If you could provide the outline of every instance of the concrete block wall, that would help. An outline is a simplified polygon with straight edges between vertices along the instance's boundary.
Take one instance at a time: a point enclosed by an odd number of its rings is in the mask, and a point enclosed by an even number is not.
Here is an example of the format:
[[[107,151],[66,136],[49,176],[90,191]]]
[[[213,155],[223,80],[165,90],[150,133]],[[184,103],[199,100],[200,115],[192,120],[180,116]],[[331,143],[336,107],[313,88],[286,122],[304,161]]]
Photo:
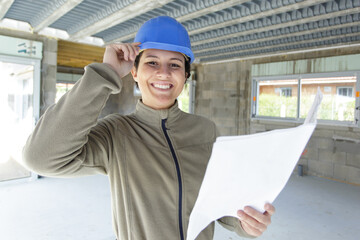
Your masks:
[[[322,176],[347,182],[358,184],[360,184],[360,144],[348,139],[360,140],[360,128],[318,125],[306,148],[306,150],[300,160],[300,164],[304,165],[304,170],[306,174],[313,175]],[[343,141],[334,139],[334,136],[341,137],[349,140]]]
[[[41,85],[40,116],[44,113],[48,107],[55,103],[56,93],[56,84],[57,62],[57,39],[43,38],[43,58],[41,64]]]
[[[201,65],[196,66],[197,77],[197,81],[195,97],[195,113],[211,119],[215,122],[221,135],[231,135],[246,134],[249,125],[247,115],[250,111],[247,107],[249,100],[250,93],[249,84],[246,80],[250,75],[248,64],[243,62],[230,62],[232,63],[223,64]]]
[[[252,66],[256,64],[288,61],[293,60],[316,59],[326,57],[351,55],[360,53],[360,49],[355,47],[349,48],[327,50],[265,57],[256,59],[240,60],[231,62],[200,64],[195,66],[197,79],[195,103],[195,113],[206,117],[214,121],[217,125],[221,135],[238,135],[249,134],[277,129],[294,127],[299,125],[299,123],[292,122],[252,119],[250,114],[251,104],[251,96]],[[349,141],[335,141],[333,136],[360,140],[360,128],[356,127],[349,127],[333,125],[318,125],[298,163],[303,165],[304,174],[313,175],[324,177],[355,184],[360,184],[360,143],[356,143]]]

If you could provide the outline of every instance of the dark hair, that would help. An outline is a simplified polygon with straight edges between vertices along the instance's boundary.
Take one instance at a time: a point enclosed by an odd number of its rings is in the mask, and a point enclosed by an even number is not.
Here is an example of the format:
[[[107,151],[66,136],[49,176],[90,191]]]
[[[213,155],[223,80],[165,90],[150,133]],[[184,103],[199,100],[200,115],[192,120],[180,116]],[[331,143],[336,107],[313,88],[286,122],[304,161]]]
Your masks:
[[[190,76],[190,59],[185,57],[184,56],[185,62],[185,78],[186,76],[185,84],[187,80]],[[142,56],[143,52],[143,51],[139,53],[135,59],[134,64],[135,69],[137,72],[139,64],[141,56]],[[136,82],[135,82],[137,87],[138,87],[138,83]]]

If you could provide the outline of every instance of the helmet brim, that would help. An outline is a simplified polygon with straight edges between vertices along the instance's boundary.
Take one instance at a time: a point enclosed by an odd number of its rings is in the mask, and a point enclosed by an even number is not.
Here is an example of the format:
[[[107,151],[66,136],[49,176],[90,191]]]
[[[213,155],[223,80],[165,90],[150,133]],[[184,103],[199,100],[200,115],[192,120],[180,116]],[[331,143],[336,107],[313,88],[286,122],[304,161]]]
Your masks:
[[[192,63],[194,60],[194,55],[192,51],[189,48],[176,45],[169,44],[165,43],[151,42],[140,43],[140,50],[153,49],[165,50],[170,51],[179,52],[185,55],[190,59],[190,63]]]

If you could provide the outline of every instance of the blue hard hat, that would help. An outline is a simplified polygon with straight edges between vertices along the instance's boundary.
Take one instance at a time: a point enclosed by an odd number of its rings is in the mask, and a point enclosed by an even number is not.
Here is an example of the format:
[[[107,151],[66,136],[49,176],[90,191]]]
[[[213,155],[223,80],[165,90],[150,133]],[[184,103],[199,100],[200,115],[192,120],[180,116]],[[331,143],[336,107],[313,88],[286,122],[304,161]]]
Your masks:
[[[172,51],[180,52],[190,58],[190,63],[194,62],[194,55],[191,49],[191,45],[189,36],[187,31],[184,26],[173,18],[166,16],[161,16],[149,20],[142,25],[136,35],[134,42],[141,42],[140,50],[149,49],[156,49]]]

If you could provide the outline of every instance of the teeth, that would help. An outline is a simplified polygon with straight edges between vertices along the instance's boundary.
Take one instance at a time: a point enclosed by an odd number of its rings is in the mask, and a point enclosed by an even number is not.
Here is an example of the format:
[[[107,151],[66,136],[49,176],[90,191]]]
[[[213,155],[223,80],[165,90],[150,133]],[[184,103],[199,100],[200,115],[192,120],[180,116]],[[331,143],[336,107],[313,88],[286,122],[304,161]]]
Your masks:
[[[158,84],[154,84],[154,87],[162,89],[169,89],[170,87],[170,85]]]

